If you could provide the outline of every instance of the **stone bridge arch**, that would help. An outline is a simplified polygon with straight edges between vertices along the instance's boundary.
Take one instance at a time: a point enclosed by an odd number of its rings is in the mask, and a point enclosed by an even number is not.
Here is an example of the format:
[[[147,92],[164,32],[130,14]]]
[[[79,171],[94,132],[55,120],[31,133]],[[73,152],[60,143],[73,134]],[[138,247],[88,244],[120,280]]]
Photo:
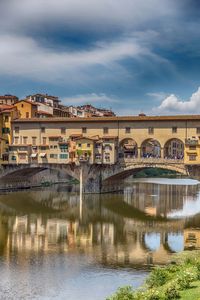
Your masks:
[[[183,159],[184,157],[184,142],[180,139],[176,138],[172,138],[168,140],[167,140],[164,145],[164,158],[177,159]]]
[[[131,138],[124,138],[124,139],[120,141],[119,146],[119,158],[137,158],[138,156],[138,146],[135,140]]]
[[[179,164],[168,162],[170,163],[163,163],[162,160],[155,162],[156,161],[152,161],[148,160],[150,161],[145,161],[140,163],[136,163],[128,165],[123,168],[121,167],[117,167],[113,168],[111,172],[106,172],[104,173],[104,177],[102,178],[105,183],[110,181],[124,179],[132,175],[133,175],[142,170],[150,168],[156,168],[173,171],[179,173],[183,175],[188,175],[188,172],[184,165],[185,164]]]
[[[144,140],[141,145],[141,157],[146,158],[151,158],[149,157],[156,158],[160,158],[161,156],[161,145],[159,141],[155,139],[151,138],[147,138],[149,139]]]

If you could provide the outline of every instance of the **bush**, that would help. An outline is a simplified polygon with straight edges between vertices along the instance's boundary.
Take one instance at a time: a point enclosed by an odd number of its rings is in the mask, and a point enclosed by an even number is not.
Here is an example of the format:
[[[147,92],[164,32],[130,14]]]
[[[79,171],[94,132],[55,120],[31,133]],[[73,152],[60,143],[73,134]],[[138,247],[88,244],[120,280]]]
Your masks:
[[[153,289],[151,290],[150,290],[145,293],[143,298],[140,299],[151,300],[160,300],[161,298],[160,292],[157,290]]]
[[[165,293],[164,299],[166,300],[177,299],[180,297],[179,289],[177,285],[173,284],[170,285],[166,288]]]
[[[147,280],[146,281],[147,285],[150,287],[158,287],[164,285],[170,278],[170,274],[167,269],[162,268],[158,267],[154,269]]]
[[[135,299],[133,288],[130,286],[124,286],[126,287],[119,288],[116,293],[112,296],[106,299],[109,300],[136,300],[136,297]]]
[[[177,279],[177,282],[179,286],[180,289],[182,290],[190,288],[191,286],[192,281],[196,280],[195,279],[194,274],[190,272],[186,271],[184,271],[180,274],[179,275]]]

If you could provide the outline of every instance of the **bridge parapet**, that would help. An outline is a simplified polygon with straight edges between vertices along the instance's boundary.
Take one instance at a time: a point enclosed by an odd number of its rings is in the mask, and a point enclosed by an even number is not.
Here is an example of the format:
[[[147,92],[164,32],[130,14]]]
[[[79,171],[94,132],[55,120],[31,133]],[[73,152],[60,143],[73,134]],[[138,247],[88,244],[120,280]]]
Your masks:
[[[169,164],[184,165],[184,160],[182,159],[171,159],[165,158],[167,159],[159,158],[122,158],[124,159],[119,159],[119,163],[123,164],[132,164],[136,163],[145,164]]]

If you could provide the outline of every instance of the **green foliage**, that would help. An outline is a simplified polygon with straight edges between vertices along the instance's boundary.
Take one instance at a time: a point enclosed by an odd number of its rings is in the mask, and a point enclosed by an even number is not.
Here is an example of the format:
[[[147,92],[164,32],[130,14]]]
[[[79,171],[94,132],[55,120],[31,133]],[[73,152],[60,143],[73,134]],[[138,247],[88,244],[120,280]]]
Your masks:
[[[147,285],[150,287],[158,287],[164,285],[170,278],[170,273],[167,269],[159,267],[156,267],[151,273],[149,277],[146,281]]]
[[[164,267],[157,267],[153,269],[148,278],[145,285],[142,290],[133,291],[132,287],[127,287],[118,289],[117,293],[106,300],[166,300],[177,299],[179,298],[185,300],[198,299],[200,292],[200,252],[191,255],[191,252],[187,254],[183,253],[182,258],[180,254],[177,257],[176,263],[174,263]],[[194,294],[194,297],[189,297]]]
[[[183,271],[183,272],[179,274],[177,278],[177,282],[179,286],[180,290],[182,290],[187,289],[191,287],[191,283],[195,280],[195,278],[194,274],[188,271]]]
[[[173,283],[168,286],[167,287],[164,294],[164,299],[167,300],[176,299],[180,298],[180,296],[179,287],[175,284]]]
[[[168,176],[170,177],[174,177],[178,174],[174,171],[168,170],[156,168],[147,168],[149,169],[145,169],[138,172],[137,173],[135,176],[136,177],[142,178],[145,177],[164,177]]]
[[[112,296],[106,299],[109,300],[136,300],[136,297],[135,299],[133,288],[130,286],[124,286],[126,287],[119,288],[116,293]]]

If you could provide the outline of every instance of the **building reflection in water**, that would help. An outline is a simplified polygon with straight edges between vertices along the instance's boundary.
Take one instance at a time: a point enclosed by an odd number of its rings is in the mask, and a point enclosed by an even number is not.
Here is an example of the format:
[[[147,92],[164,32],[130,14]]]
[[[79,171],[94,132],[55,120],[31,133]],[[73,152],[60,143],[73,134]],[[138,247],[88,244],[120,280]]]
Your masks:
[[[188,219],[167,219],[168,212],[182,209],[185,201],[189,199],[190,202],[199,201],[198,196],[199,186],[170,186],[140,182],[124,188],[123,194],[89,195],[84,196],[82,211],[82,219],[80,219],[79,195],[67,193],[64,191],[54,191],[50,190],[18,193],[18,197],[14,194],[0,196],[0,207],[1,211],[0,222],[0,235],[1,255],[6,255],[9,260],[15,252],[23,261],[23,255],[42,254],[55,252],[72,253],[83,253],[92,257],[97,264],[114,266],[144,266],[152,264],[163,264],[170,260],[172,253],[187,249],[200,249],[200,216]],[[26,202],[26,208],[22,200],[24,195]],[[126,209],[117,210],[116,207],[125,207]]]

